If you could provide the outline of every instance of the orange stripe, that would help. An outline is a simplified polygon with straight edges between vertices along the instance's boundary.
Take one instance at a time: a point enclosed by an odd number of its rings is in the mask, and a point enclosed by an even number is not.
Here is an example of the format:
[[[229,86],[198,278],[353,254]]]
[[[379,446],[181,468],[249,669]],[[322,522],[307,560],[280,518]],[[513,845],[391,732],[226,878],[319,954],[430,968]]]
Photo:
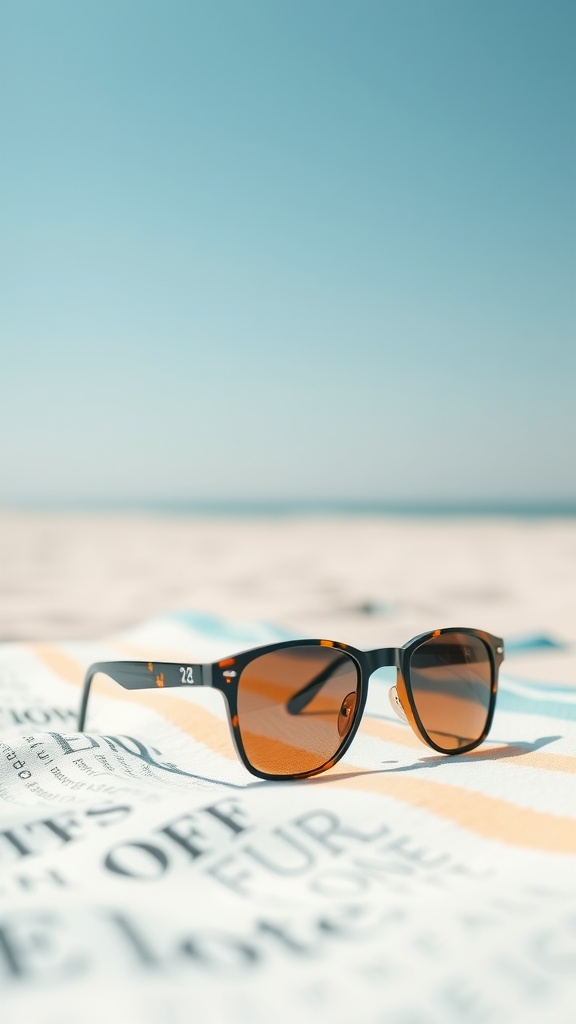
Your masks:
[[[83,680],[84,675],[84,671],[79,662],[51,645],[39,643],[30,643],[26,645],[37,658],[42,661],[56,674],[63,680],[74,685],[80,686]]]
[[[340,786],[389,796],[406,804],[425,810],[483,837],[516,846],[557,853],[576,854],[576,820],[518,806],[510,802],[458,787],[425,779],[407,778],[384,772],[377,774],[362,772],[353,778],[345,777],[351,772],[359,770],[354,766],[340,762],[330,773],[332,780]],[[223,756],[234,759],[230,739],[224,736],[224,723],[198,705],[190,705],[166,694],[159,700],[157,691],[127,692],[111,682],[106,684],[106,695],[114,699],[131,702],[150,708],[180,729]],[[36,644],[29,648],[61,678],[78,686],[82,676],[82,669],[78,662],[51,646]],[[322,780],[328,782],[328,773]]]
[[[576,854],[576,820],[545,812],[519,807],[507,801],[457,787],[422,779],[402,778],[389,774],[371,775],[367,773],[355,778],[342,779],[339,784],[347,788],[373,792],[388,796],[437,815],[488,839],[495,840],[514,846],[527,847],[551,853]]]

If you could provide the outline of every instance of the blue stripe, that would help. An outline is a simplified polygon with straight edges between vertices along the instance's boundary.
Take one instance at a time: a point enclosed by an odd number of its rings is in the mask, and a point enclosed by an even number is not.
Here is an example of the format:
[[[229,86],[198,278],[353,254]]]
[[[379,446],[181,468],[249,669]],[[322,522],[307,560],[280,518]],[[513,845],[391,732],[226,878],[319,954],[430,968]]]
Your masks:
[[[532,634],[513,638],[505,638],[505,649],[507,654],[518,652],[527,652],[533,650],[549,649],[566,650],[568,645],[556,639],[545,634]]]
[[[534,715],[566,721],[576,721],[576,703],[562,703],[546,697],[537,697],[527,696],[511,691],[505,685],[500,687],[497,700],[497,710],[502,711]]]
[[[550,693],[562,694],[576,702],[576,687],[565,685],[557,685],[537,680],[527,679],[523,677],[514,675],[506,671],[500,674],[500,681],[501,685],[506,686],[509,682],[518,684],[527,689],[533,690],[534,698],[540,697],[545,700]]]

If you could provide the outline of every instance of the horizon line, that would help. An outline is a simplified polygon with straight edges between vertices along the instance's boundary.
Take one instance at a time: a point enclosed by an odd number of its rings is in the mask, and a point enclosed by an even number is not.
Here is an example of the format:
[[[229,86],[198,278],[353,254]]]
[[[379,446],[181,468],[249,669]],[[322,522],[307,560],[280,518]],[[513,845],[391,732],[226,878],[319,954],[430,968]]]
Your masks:
[[[193,516],[206,515],[239,516],[316,515],[320,514],[335,515],[469,516],[540,517],[576,517],[576,499],[447,499],[443,500],[403,499],[389,500],[373,498],[351,499],[327,498],[323,499],[281,498],[230,499],[216,498],[190,499],[154,499],[148,498],[92,499],[69,498],[65,499],[36,499],[0,500],[0,513],[118,513],[161,514],[177,516]]]

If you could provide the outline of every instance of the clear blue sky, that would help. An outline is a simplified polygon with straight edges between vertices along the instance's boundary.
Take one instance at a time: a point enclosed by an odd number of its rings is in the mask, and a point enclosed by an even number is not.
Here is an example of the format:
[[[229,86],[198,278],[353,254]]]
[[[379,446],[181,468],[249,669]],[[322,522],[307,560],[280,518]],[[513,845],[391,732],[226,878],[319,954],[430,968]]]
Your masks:
[[[23,0],[3,0],[1,8],[1,183],[0,501],[235,499],[576,500],[576,209],[575,84],[576,3],[571,0]]]

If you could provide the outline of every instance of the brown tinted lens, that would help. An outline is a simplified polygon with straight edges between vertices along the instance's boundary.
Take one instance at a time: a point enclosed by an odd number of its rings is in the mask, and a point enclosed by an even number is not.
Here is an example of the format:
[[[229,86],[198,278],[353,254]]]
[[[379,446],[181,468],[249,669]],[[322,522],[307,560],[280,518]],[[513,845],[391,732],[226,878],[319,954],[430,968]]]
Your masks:
[[[411,656],[409,676],[414,703],[424,729],[432,741],[444,750],[451,751],[467,746],[481,737],[486,726],[491,696],[492,669],[488,648],[481,639],[462,633],[443,633],[423,643]]]
[[[351,727],[358,704],[359,675],[357,665],[350,656],[337,649],[311,645],[284,649],[263,655],[248,664],[241,673],[238,690],[238,722],[245,753],[251,764],[262,772],[275,775],[300,775],[319,769],[335,756]]]

